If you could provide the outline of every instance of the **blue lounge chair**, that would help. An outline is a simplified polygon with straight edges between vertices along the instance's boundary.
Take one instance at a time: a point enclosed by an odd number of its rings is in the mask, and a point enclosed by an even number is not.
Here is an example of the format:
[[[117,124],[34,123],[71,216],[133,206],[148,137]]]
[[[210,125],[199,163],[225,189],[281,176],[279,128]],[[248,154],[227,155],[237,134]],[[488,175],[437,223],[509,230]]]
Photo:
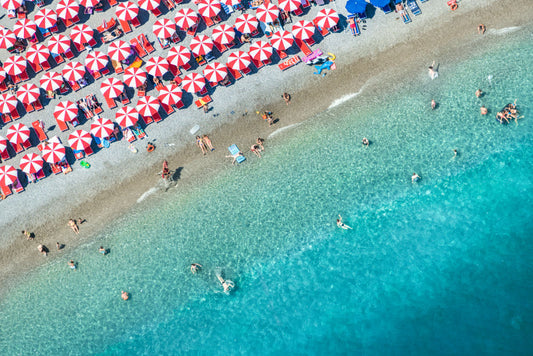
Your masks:
[[[404,23],[406,24],[411,22],[411,21],[410,17],[408,13],[405,9],[401,11],[400,14]]]
[[[416,2],[416,0],[407,0],[407,4],[412,13],[416,16],[421,14],[421,11]]]
[[[235,157],[237,163],[241,163],[241,162],[245,161],[246,158],[241,154],[239,156],[240,151],[236,145],[234,144],[230,146],[229,145],[228,149],[231,155]]]

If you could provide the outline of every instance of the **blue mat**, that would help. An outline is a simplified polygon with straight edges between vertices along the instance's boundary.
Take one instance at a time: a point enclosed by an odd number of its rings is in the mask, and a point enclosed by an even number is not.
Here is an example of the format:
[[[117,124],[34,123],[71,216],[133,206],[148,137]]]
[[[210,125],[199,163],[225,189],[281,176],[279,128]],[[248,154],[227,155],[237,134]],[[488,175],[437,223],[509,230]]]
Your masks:
[[[235,156],[236,155],[241,151],[238,148],[234,143],[233,145],[229,146],[228,149],[231,155]],[[236,158],[237,163],[241,163],[241,162],[245,161],[246,158],[242,155],[241,155]]]

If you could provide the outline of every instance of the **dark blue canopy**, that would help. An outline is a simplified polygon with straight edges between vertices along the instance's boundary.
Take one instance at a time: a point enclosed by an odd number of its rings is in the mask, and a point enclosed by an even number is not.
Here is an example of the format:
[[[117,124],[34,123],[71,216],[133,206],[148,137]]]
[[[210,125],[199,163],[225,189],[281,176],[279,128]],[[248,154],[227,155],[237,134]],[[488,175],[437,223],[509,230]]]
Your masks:
[[[389,4],[390,2],[390,0],[370,0],[370,1],[373,6],[382,8]]]
[[[364,0],[350,0],[346,3],[345,7],[348,12],[352,14],[360,13],[364,13],[366,8],[367,4]]]

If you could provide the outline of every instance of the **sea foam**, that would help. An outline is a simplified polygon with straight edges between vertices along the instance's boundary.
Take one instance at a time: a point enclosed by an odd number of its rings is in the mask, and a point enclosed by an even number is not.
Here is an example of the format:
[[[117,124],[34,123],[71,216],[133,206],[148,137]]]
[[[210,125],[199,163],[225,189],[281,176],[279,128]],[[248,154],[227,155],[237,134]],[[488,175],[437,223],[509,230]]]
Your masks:
[[[362,93],[364,88],[365,88],[366,84],[360,88],[358,92],[352,93],[345,95],[340,98],[333,101],[328,108],[328,110],[335,107],[340,105],[356,97]]]
[[[149,196],[156,192],[158,189],[156,187],[152,187],[152,188],[145,192],[137,199],[137,203],[139,203]]]
[[[520,27],[514,26],[512,27],[507,27],[499,29],[490,29],[486,32],[489,34],[494,35],[503,35],[509,33],[514,32],[520,29]]]
[[[269,138],[269,139],[286,130],[292,128],[296,127],[300,125],[301,125],[301,123],[297,123],[295,124],[289,125],[278,129],[271,133],[267,138]]]

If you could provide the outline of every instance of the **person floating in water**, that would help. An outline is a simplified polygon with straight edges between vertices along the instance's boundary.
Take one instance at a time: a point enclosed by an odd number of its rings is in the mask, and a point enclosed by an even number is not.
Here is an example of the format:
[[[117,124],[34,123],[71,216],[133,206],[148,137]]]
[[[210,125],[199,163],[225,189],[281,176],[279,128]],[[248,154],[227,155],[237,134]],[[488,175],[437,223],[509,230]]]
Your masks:
[[[485,106],[481,106],[480,111],[481,115],[486,115],[488,114],[488,110]]]
[[[224,290],[224,293],[229,294],[235,286],[234,282],[230,280],[226,280],[222,277],[221,272],[217,272],[217,274],[216,275]]]
[[[200,271],[200,270],[203,266],[197,263],[192,263],[190,267],[191,272],[194,274]]]
[[[478,98],[482,97],[484,93],[483,92],[481,89],[477,89],[475,93],[475,96]]]
[[[353,228],[347,225],[342,222],[342,217],[339,213],[339,218],[337,220],[337,225],[338,227],[346,230],[351,229]]]
[[[365,136],[362,140],[362,143],[363,145],[368,147],[370,143],[370,142]]]
[[[129,294],[127,292],[123,291],[121,291],[121,298],[126,301],[127,300],[129,299]]]
[[[412,178],[411,176],[412,182],[413,183],[418,182],[421,178],[417,173],[413,173]]]

